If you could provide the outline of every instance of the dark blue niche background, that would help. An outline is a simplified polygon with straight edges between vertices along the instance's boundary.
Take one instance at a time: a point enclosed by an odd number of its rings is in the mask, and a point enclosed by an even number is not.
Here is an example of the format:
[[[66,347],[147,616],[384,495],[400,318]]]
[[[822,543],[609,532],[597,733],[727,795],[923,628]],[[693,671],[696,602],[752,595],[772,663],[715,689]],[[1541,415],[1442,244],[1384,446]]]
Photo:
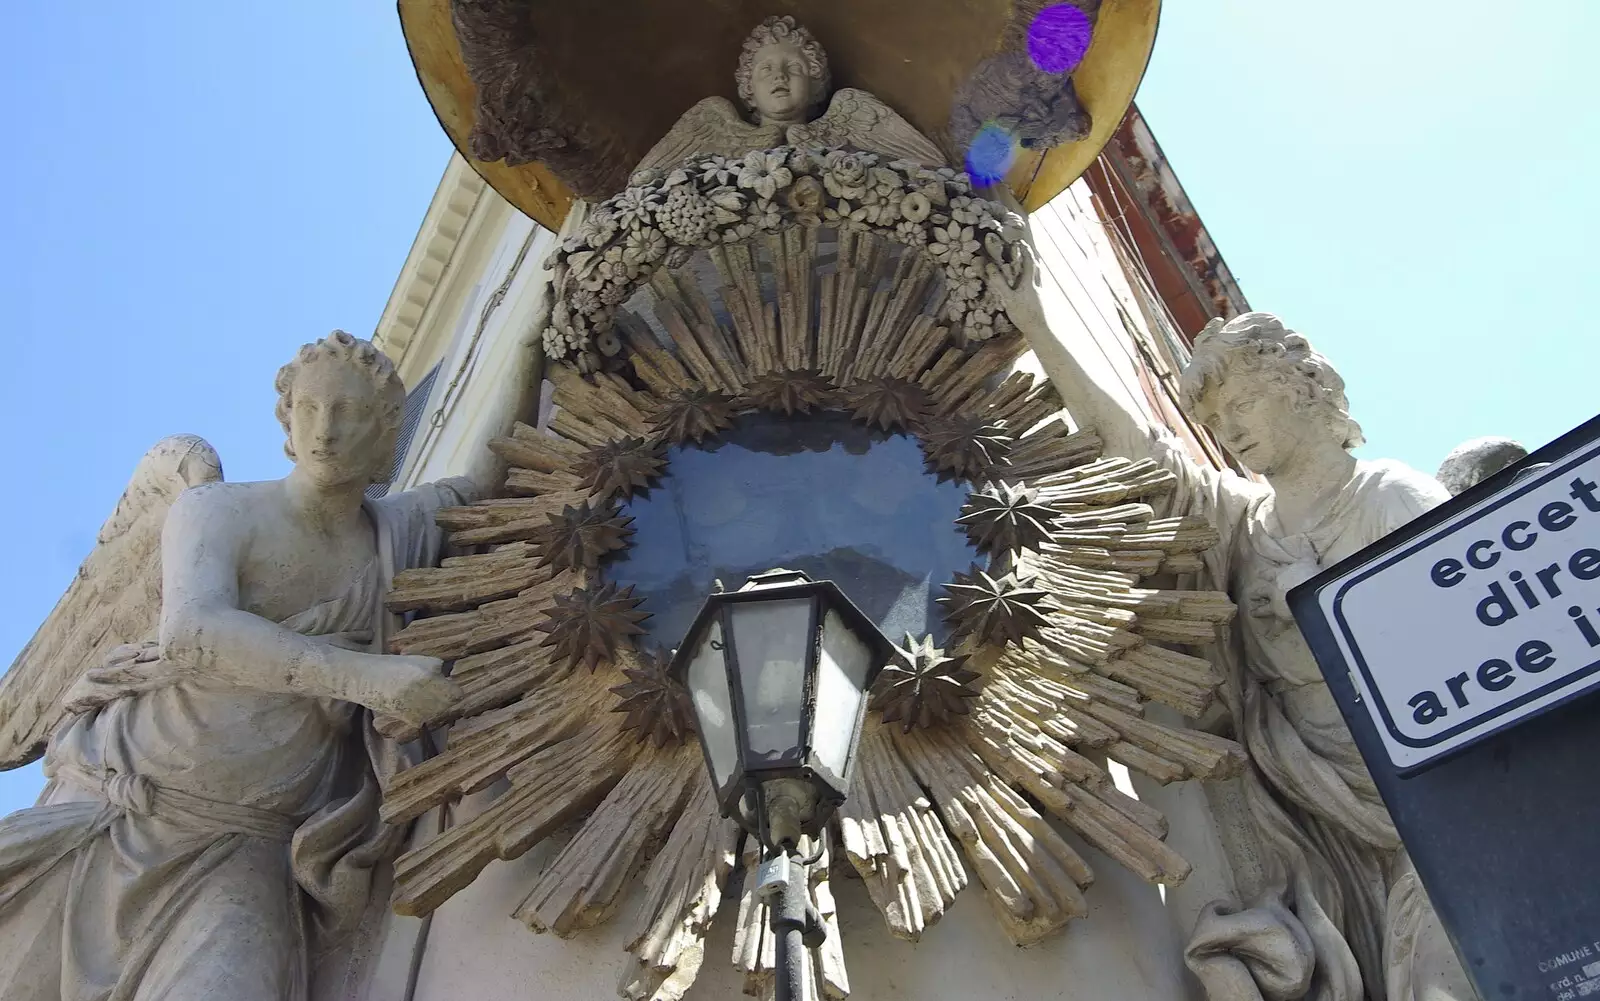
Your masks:
[[[606,566],[605,578],[635,588],[651,618],[644,622],[649,641],[669,650],[678,646],[716,579],[736,590],[750,575],[781,567],[832,580],[898,645],[908,633],[947,637],[936,601],[952,574],[983,560],[954,523],[971,488],[956,482],[940,483],[924,469],[922,452],[913,438],[867,428],[839,413],[790,417],[750,413],[714,440],[672,448],[667,474],[653,489],[626,502],[625,511],[634,517],[632,545]]]

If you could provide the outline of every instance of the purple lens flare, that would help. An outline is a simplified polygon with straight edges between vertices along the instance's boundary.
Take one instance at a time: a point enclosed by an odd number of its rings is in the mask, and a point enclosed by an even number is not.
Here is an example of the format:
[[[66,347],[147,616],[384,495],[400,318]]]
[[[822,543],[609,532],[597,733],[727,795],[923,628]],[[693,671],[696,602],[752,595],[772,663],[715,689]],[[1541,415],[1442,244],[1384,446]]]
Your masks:
[[[969,145],[966,156],[966,169],[974,184],[982,188],[1002,182],[1016,161],[1017,144],[1014,138],[1005,128],[994,122],[987,122],[979,130]]]
[[[1029,56],[1036,67],[1043,72],[1054,74],[1071,72],[1081,63],[1091,43],[1093,28],[1089,17],[1084,11],[1070,3],[1059,3],[1043,8],[1029,26],[1027,44]]]

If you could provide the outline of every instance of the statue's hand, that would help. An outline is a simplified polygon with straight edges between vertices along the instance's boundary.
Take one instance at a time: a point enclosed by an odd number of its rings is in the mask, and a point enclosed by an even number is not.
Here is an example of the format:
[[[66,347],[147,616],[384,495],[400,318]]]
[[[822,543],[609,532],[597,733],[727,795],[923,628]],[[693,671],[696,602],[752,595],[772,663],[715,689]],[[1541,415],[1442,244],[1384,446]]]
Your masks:
[[[372,709],[393,715],[412,725],[421,726],[440,715],[463,696],[460,688],[442,674],[443,662],[438,658],[413,655],[392,655],[384,658],[386,668],[382,691]]]
[[[1040,295],[1042,280],[1037,261],[1030,245],[1024,241],[1013,245],[1017,254],[1017,279],[1014,284],[1008,280],[1000,265],[990,264],[986,272],[987,281],[1005,309],[1006,314],[1014,325],[1025,333],[1046,330],[1047,325]]]

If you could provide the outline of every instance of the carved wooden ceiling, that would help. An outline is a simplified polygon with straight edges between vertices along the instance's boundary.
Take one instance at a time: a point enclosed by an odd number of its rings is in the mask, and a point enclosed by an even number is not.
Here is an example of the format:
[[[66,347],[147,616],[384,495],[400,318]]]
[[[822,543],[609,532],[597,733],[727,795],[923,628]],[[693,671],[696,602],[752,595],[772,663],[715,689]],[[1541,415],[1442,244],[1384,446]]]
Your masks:
[[[468,152],[476,96],[451,19],[451,0],[398,0],[401,22],[420,81],[446,132],[491,185],[517,207],[551,229],[558,229],[575,193],[559,177],[584,177],[595,190],[578,191],[584,197],[605,196],[620,188],[632,167],[690,106],[709,95],[736,97],[733,75],[742,40],[763,17],[793,13],[828,50],[835,85],[870,90],[937,141],[946,133],[953,94],[985,58],[1022,46],[1021,27],[1046,0],[613,0],[603,4],[529,0],[520,29],[537,41],[529,102],[568,144],[544,162],[516,166],[474,160]],[[1154,41],[1160,0],[1101,0],[1093,45],[1071,79],[1095,123],[1089,137],[1044,153],[1024,153],[1008,177],[1026,206],[1038,207],[1076,179],[1111,135],[1134,96]]]

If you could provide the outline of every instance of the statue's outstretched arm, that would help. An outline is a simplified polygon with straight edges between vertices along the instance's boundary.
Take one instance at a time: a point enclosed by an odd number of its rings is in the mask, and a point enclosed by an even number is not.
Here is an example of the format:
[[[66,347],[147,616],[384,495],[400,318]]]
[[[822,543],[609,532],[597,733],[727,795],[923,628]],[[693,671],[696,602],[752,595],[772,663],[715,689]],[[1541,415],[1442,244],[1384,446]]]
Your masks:
[[[457,695],[456,687],[441,675],[441,661],[430,657],[370,654],[341,648],[325,639],[305,636],[239,608],[238,578],[245,539],[240,514],[215,492],[202,489],[186,493],[171,507],[161,539],[164,574],[160,639],[162,659],[179,669],[261,691],[333,698],[358,704],[420,724],[446,708]]]
[[[997,268],[990,267],[989,282],[999,292],[1010,320],[1023,333],[1071,415],[1082,426],[1094,428],[1104,441],[1106,453],[1136,459],[1151,457],[1168,465],[1177,461],[1188,462],[1187,457],[1162,447],[1162,439],[1167,436],[1165,428],[1157,427],[1089,374],[1075,354],[1050,329],[1040,297],[1042,274],[1031,250],[1031,242],[1015,287],[1011,286]]]

